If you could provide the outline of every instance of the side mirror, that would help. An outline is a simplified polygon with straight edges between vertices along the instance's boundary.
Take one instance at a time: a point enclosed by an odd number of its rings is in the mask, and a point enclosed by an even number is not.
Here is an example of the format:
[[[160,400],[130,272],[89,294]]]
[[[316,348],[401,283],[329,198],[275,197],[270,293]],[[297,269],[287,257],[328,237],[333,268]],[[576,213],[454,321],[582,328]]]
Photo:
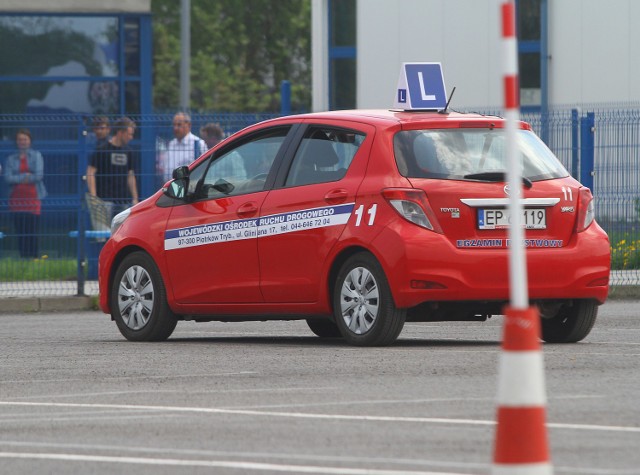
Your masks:
[[[188,166],[181,166],[175,169],[174,168],[172,175],[174,180],[179,180],[184,178],[188,178],[190,173]]]
[[[189,174],[190,172],[188,166],[183,166],[176,168],[173,172],[173,180],[165,190],[165,195],[172,198],[181,199],[185,199],[189,184]]]

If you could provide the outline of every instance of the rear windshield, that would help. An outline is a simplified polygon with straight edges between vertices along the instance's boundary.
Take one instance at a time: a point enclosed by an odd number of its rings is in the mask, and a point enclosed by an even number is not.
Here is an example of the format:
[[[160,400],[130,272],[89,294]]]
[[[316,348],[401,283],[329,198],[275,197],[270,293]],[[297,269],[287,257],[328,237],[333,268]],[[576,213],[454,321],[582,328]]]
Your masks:
[[[404,176],[410,178],[469,179],[474,180],[486,174],[506,173],[507,167],[504,129],[428,129],[397,132],[394,139],[395,156],[399,171]],[[518,130],[517,137],[518,149],[523,160],[523,176],[532,181],[537,181],[565,177],[569,174],[556,157],[532,131]]]

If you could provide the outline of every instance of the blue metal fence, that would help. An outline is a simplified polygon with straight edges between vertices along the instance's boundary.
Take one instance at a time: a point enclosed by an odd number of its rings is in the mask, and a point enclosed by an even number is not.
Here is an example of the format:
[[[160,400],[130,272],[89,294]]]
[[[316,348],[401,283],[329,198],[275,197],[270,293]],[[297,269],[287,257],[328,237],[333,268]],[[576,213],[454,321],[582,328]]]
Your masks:
[[[0,297],[97,294],[97,257],[105,239],[103,230],[94,229],[87,204],[86,170],[96,145],[91,126],[92,116],[70,114],[66,115],[0,115],[0,164],[3,168],[0,190]],[[37,236],[38,252],[35,256],[22,254],[21,245],[32,233],[16,226],[15,197],[11,200],[9,194],[10,186],[6,179],[6,164],[8,157],[16,152],[15,135],[21,129],[28,129],[32,139],[32,148],[42,153],[44,164],[44,182],[48,196],[42,200]],[[136,177],[140,200],[150,196],[164,183],[161,171],[164,149],[173,136],[172,124],[173,114],[155,114],[144,116],[129,116],[136,124],[136,134],[130,145],[137,160]],[[192,114],[192,132],[198,135],[201,127],[208,123],[217,123],[227,136],[251,124],[274,117],[277,114],[252,114],[230,113],[226,114]],[[109,117],[111,124],[118,118]]]
[[[544,119],[539,113],[523,113],[522,118],[531,124],[540,137],[547,137],[547,143],[570,172],[593,191],[596,201],[596,214],[598,222],[607,232],[611,241],[612,259],[611,284],[617,286],[640,285],[640,106],[620,105],[616,107],[592,106],[581,109],[565,108],[551,111]]]
[[[96,294],[97,257],[105,238],[91,221],[87,206],[85,173],[96,143],[90,128],[91,117],[79,115],[0,115],[0,163],[4,168],[7,157],[15,151],[15,132],[21,128],[28,128],[32,135],[32,147],[41,152],[44,158],[44,181],[49,195],[43,200],[38,234],[39,252],[36,258],[20,257],[20,242],[26,237],[19,233],[10,207],[7,183],[0,177],[0,197],[0,296],[87,294]],[[521,115],[547,143],[570,172],[593,190],[596,197],[598,221],[610,235],[614,267],[612,285],[640,285],[640,260],[637,249],[640,245],[640,107],[634,108],[592,108],[582,111],[576,108],[565,108],[551,111],[544,116],[537,112],[525,112]],[[146,116],[131,116],[136,124],[136,133],[131,145],[137,152],[139,163],[136,169],[138,188],[141,199],[153,194],[164,181],[160,173],[162,156],[168,142],[173,137],[172,124],[173,114],[157,114]],[[227,135],[275,114],[193,114],[192,131],[197,134],[201,126],[211,122],[219,124]]]

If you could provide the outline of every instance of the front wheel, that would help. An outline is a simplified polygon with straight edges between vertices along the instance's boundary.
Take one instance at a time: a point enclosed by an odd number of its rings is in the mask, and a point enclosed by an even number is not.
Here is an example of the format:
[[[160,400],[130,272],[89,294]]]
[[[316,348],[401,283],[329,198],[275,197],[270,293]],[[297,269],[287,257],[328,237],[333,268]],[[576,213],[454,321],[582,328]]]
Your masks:
[[[167,339],[176,327],[177,319],[168,306],[166,298],[166,291],[159,271],[153,259],[147,254],[143,252],[134,252],[126,257],[119,265],[115,274],[110,296],[111,308],[111,314],[123,336],[128,340],[137,341],[159,341]]]
[[[384,346],[394,342],[402,330],[406,317],[406,310],[396,308],[385,274],[380,264],[371,254],[362,252],[351,256],[343,265],[338,273],[333,292],[333,302],[335,321],[342,335],[349,343],[360,346]]]
[[[557,315],[549,319],[544,318],[541,320],[542,332],[542,339],[547,342],[552,343],[572,343],[580,341],[589,334],[595,323],[598,311],[598,306],[596,302],[592,300],[576,300],[572,305],[561,308]]]

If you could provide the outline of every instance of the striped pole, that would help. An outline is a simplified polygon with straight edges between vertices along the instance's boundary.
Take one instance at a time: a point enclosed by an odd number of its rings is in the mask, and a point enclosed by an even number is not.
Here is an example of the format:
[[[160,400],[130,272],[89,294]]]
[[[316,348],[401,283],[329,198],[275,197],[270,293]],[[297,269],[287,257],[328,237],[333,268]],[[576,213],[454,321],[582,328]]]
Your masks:
[[[517,149],[517,139],[519,116],[519,89],[518,66],[514,3],[510,1],[502,4],[502,26],[504,99],[507,165],[507,178],[509,189],[509,204],[511,221],[508,234],[510,239],[509,254],[509,266],[511,305],[515,308],[524,309],[528,307],[528,287],[526,269],[526,257],[523,245],[524,234],[523,227],[523,208],[521,203],[522,189],[522,168],[521,159]]]
[[[509,265],[510,303],[505,310],[502,350],[499,364],[497,424],[492,475],[552,475],[553,471],[550,463],[545,421],[546,417],[546,403],[543,362],[540,340],[540,320],[537,308],[529,306],[526,267],[526,256],[523,244],[522,169],[521,159],[517,151],[517,139],[519,115],[519,91],[517,45],[515,22],[515,8],[512,0],[501,5],[503,55],[506,149],[508,166],[509,204],[511,223],[509,229]]]

